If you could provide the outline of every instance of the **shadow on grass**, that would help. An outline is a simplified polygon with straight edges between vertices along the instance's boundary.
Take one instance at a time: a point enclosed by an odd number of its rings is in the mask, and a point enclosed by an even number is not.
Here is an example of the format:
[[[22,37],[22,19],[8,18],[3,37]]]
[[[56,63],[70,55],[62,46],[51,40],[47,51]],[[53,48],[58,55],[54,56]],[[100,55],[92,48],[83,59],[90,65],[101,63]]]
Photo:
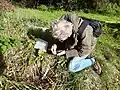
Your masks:
[[[31,28],[29,29],[27,34],[30,39],[35,38],[40,38],[48,42],[48,53],[50,53],[50,49],[52,45],[55,41],[56,40],[52,37],[51,30],[49,29],[44,30],[40,29],[35,29]]]
[[[5,60],[4,60],[2,52],[0,50],[0,75],[2,75],[7,66],[6,65]]]

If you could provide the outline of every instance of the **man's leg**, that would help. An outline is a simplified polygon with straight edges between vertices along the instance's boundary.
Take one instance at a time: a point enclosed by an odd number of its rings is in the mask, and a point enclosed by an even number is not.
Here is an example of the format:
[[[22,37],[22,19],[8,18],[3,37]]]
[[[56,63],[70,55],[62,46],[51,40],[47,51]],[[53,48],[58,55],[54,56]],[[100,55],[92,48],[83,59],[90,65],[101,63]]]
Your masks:
[[[101,74],[102,70],[100,65],[98,61],[96,60],[94,64],[93,65],[93,69],[97,74]],[[95,50],[95,47],[97,42],[97,38],[95,37],[93,37],[92,45],[92,49],[91,53],[89,57],[92,57]]]

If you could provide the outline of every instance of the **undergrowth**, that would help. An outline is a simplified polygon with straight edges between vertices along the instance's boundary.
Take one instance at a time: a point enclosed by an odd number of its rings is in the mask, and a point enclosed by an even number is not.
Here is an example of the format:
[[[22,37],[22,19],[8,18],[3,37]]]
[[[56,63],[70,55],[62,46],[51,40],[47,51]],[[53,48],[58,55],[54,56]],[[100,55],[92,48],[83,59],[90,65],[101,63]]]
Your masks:
[[[36,39],[37,38],[43,36],[39,32],[44,29],[49,28],[52,21],[57,19],[66,12],[64,11],[42,11],[31,9],[26,9],[18,8],[13,12],[8,12],[0,14],[1,21],[0,22],[0,51],[2,51],[4,55],[4,59],[7,65],[7,67],[3,74],[3,75],[0,76],[0,89],[5,90],[12,90],[10,89],[17,90],[102,90],[119,90],[120,82],[119,83],[120,77],[120,65],[119,67],[120,61],[119,62],[120,56],[120,50],[119,27],[114,28],[112,27],[108,27],[106,23],[102,23],[104,27],[103,30],[104,30],[102,35],[98,38],[98,41],[94,55],[95,59],[101,64],[102,70],[103,73],[99,76],[93,71],[91,67],[81,71],[77,73],[70,73],[67,69],[67,60],[63,57],[56,57],[50,54],[35,50],[34,47]],[[76,12],[78,15],[103,21],[119,21],[120,19],[118,16],[104,16],[99,14],[85,13],[81,11],[82,12]]]

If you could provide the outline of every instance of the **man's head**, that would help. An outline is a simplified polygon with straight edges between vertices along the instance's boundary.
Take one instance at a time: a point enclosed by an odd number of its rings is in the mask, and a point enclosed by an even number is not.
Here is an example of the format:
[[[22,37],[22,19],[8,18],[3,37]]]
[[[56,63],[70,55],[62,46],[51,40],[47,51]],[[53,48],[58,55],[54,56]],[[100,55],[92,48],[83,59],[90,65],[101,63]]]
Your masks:
[[[65,40],[72,35],[73,24],[72,23],[67,21],[68,20],[60,20],[58,21],[57,21],[53,23],[52,24],[52,33],[53,37],[59,40],[60,41],[64,41]]]

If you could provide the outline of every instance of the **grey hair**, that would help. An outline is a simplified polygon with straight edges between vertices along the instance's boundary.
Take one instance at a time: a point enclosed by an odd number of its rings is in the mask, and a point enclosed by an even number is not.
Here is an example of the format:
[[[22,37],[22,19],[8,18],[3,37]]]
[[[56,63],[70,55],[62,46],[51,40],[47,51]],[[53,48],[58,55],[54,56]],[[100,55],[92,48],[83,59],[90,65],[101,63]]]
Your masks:
[[[63,40],[68,38],[72,33],[73,25],[72,23],[67,21],[68,20],[61,20],[57,21],[53,23],[52,24],[52,34],[54,38],[61,39],[62,40],[63,38]]]

